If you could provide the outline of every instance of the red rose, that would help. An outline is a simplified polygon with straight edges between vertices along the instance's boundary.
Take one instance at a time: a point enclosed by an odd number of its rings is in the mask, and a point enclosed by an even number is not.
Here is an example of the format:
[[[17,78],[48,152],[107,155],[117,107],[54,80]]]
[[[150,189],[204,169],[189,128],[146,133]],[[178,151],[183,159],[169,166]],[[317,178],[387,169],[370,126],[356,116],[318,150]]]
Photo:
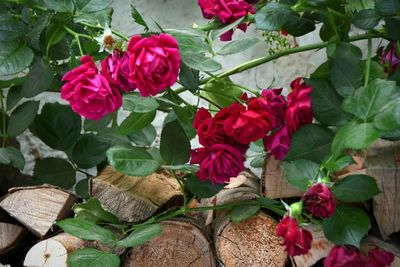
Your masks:
[[[274,133],[270,135],[263,138],[264,148],[278,160],[283,160],[287,154],[289,150],[291,141],[287,131],[286,125],[280,129]]]
[[[283,244],[288,252],[289,256],[294,256],[307,254],[311,247],[312,239],[312,234],[308,230],[302,229],[299,226],[296,218],[293,218],[289,216],[285,216],[280,222],[277,227],[277,235],[284,238]]]
[[[194,121],[193,126],[196,130],[197,134],[199,137],[199,143],[205,146],[209,146],[213,144],[226,144],[227,137],[224,131],[222,123],[219,123],[213,119],[210,113],[204,108],[200,108],[197,112]]]
[[[248,104],[248,108],[238,103],[235,103],[228,107],[223,109],[220,114],[216,114],[216,118],[222,117],[226,117],[224,124],[224,129],[227,135],[232,137],[236,141],[242,144],[248,144],[263,137],[271,130],[274,123],[274,118],[268,111],[265,100],[261,99],[254,99]]]
[[[63,76],[62,80],[67,82],[61,87],[61,97],[69,102],[73,111],[88,119],[97,120],[121,107],[122,103],[122,98],[118,90],[113,86],[111,86],[105,77],[98,73],[98,69],[90,56],[84,56],[80,59],[82,64],[78,67],[68,72]]]
[[[244,170],[244,158],[241,152],[231,146],[220,144],[215,144],[209,147],[192,150],[191,159],[191,164],[200,164],[200,169],[197,174],[201,181],[210,180],[214,184],[223,184],[229,181],[231,177],[236,177],[240,172]]]
[[[310,187],[306,192],[303,197],[304,203],[308,211],[315,216],[319,218],[326,218],[331,216],[335,213],[336,203],[335,198],[330,190],[325,184],[321,183],[317,183]]]
[[[124,52],[123,51],[121,56],[119,51],[115,50],[113,55],[109,55],[101,62],[102,74],[106,77],[109,82],[114,84],[122,90],[126,92],[132,91],[136,89],[136,85],[129,78],[129,57],[128,53]]]
[[[293,90],[288,96],[287,105],[285,113],[285,119],[287,124],[288,132],[290,136],[295,132],[303,125],[312,123],[313,118],[313,114],[311,106],[311,98],[312,86],[306,86],[304,82],[302,82],[301,78],[297,78],[291,83],[291,87]]]
[[[287,102],[285,98],[281,95],[282,91],[282,88],[276,88],[274,89],[264,89],[262,92],[262,97],[263,97],[267,100],[268,106],[270,113],[274,116],[275,120],[275,123],[274,128],[276,128],[281,127],[284,123],[284,116]]]
[[[343,245],[341,246],[334,246],[324,261],[324,266],[327,267],[366,267],[366,259],[364,255],[355,247],[350,245]]]
[[[374,248],[368,251],[368,259],[366,267],[387,267],[391,265],[391,264],[394,260],[394,255],[391,253],[384,250],[380,248]]]
[[[177,79],[179,71],[181,59],[180,58],[177,41],[171,36],[167,34],[162,34],[158,35],[151,35],[147,38],[143,38],[139,35],[136,35],[131,38],[128,45],[128,52],[130,57],[129,66],[130,73],[129,77],[132,82],[136,84],[142,96],[155,95],[164,90],[175,83]]]
[[[385,66],[384,67],[385,72],[391,74],[395,73],[396,70],[400,63],[400,58],[396,50],[396,43],[390,43],[386,48],[382,50],[381,59],[381,64]]]

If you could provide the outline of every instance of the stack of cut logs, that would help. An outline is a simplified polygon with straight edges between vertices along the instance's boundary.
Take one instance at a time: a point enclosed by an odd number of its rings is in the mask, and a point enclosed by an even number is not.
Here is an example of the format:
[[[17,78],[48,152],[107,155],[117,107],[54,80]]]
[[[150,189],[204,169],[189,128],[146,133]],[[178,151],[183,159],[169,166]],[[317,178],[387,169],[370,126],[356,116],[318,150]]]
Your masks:
[[[112,251],[122,256],[122,266],[174,266],[197,266],[201,267],[214,266],[269,266],[321,266],[321,260],[326,256],[333,244],[328,241],[321,230],[311,227],[314,238],[310,252],[305,256],[289,257],[281,245],[282,240],[276,236],[275,231],[279,219],[265,210],[237,225],[230,222],[229,209],[186,214],[186,216],[162,222],[163,234],[138,247],[127,250]],[[35,266],[60,267],[67,266],[67,257],[69,253],[84,247],[95,247],[102,250],[111,249],[92,241],[84,241],[65,233],[53,226],[54,222],[72,216],[72,206],[81,200],[70,192],[48,185],[43,186],[12,188],[0,201],[0,265],[14,263],[10,266]],[[179,184],[166,172],[155,173],[146,177],[134,177],[121,174],[106,166],[98,175],[90,180],[90,195],[99,199],[104,208],[116,214],[121,222],[140,222],[170,207],[179,205],[182,200]],[[400,197],[399,144],[388,142],[382,142],[369,150],[367,156],[355,157],[356,164],[350,166],[338,175],[338,179],[350,173],[361,172],[375,177],[382,193],[375,197],[372,204],[377,226],[363,242],[363,247],[380,247],[395,253],[396,259],[392,266],[400,266],[400,250],[391,242],[399,237],[400,225]],[[274,199],[299,197],[302,193],[289,185],[283,177],[279,161],[269,158],[266,162],[265,171],[260,183],[259,179],[249,172],[242,173],[214,197],[192,202],[191,206],[219,205],[239,200],[253,199],[261,195]],[[381,238],[373,237],[373,233]]]

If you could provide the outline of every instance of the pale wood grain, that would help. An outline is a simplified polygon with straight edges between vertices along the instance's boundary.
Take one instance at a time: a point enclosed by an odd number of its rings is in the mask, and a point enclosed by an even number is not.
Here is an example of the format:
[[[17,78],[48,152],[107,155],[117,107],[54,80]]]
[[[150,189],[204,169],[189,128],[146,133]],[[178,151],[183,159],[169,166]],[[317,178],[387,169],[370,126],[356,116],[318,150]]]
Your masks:
[[[17,225],[5,223],[0,222],[0,254],[6,253],[18,245],[18,244],[26,233],[26,230],[22,227]]]

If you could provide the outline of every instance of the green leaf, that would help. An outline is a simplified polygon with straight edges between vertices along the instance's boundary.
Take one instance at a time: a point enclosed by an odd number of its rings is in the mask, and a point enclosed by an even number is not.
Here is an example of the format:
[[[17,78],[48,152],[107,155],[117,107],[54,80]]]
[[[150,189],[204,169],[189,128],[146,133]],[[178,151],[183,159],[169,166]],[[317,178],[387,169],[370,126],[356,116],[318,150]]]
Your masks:
[[[151,124],[151,123],[154,119],[156,115],[156,111],[150,111],[152,112],[142,113],[132,112],[121,124],[118,129],[118,132],[123,135],[133,133],[138,131],[146,127]]]
[[[23,98],[21,91],[22,91],[22,87],[20,86],[16,86],[9,89],[6,99],[6,103],[7,111],[11,110],[11,109],[17,105],[19,101]]]
[[[344,179],[339,181],[332,189],[332,191],[336,199],[345,202],[359,202],[366,201],[370,199],[376,195],[380,193],[380,191],[374,178],[366,175],[351,175],[344,178]]]
[[[256,203],[252,204],[240,205],[233,207],[230,216],[231,221],[235,224],[239,223],[249,218],[257,213],[260,209],[260,204]]]
[[[357,207],[344,205],[338,205],[334,215],[328,218],[323,221],[323,227],[324,233],[328,240],[332,242],[336,245],[344,245],[346,244],[353,245],[359,248],[361,239],[367,234],[370,226],[370,221],[368,215],[361,209]]]
[[[292,161],[298,159],[304,159],[313,161],[317,163],[321,163],[324,159],[330,152],[330,148],[334,137],[334,133],[329,129],[315,124],[303,125],[294,135],[293,135],[289,151],[285,158],[286,161]]]
[[[20,170],[24,169],[25,161],[24,157],[22,154],[17,148],[13,147],[4,147],[0,148],[0,164],[4,164],[6,165],[10,164],[14,167]]]
[[[253,158],[250,163],[250,166],[254,168],[263,168],[265,164],[265,157],[263,156],[259,156],[254,158]]]
[[[223,34],[233,29],[238,26],[244,22],[245,18],[240,18],[242,19],[239,19],[230,24],[226,25],[220,23],[220,22],[216,21],[212,22],[212,23],[216,24],[221,27],[217,29],[212,31],[211,34],[211,39],[214,40],[219,37]],[[219,22],[219,25],[218,24]]]
[[[179,122],[175,120],[175,121],[167,123],[164,127],[161,134],[160,148],[160,152],[162,157],[168,165],[179,165],[184,164],[189,161],[191,148],[190,146],[190,142]]]
[[[353,17],[352,22],[354,25],[361,29],[368,30],[373,28],[378,24],[380,20],[380,16],[379,15],[375,9],[363,9],[365,10],[361,10]]]
[[[291,35],[296,37],[305,35],[306,34],[315,30],[315,23],[313,18],[308,18],[309,13],[305,13],[301,16],[298,14],[294,14],[292,13],[287,20],[282,26],[283,29]]]
[[[90,131],[97,132],[102,130],[108,126],[111,122],[113,117],[113,114],[111,113],[98,120],[95,120],[85,119],[84,124],[84,130],[86,131]]]
[[[124,239],[117,241],[117,245],[123,247],[135,247],[140,245],[162,234],[162,229],[160,225],[158,224],[150,224],[136,230]]]
[[[108,150],[106,154],[111,165],[117,170],[121,172],[129,175],[138,176],[146,176],[154,172],[158,169],[159,165],[158,161],[154,159],[149,153],[142,149],[135,147],[119,145],[112,147]]]
[[[145,113],[156,110],[159,106],[159,104],[156,99],[155,99],[151,97],[143,97],[137,93],[132,93],[128,94],[123,95],[123,109],[126,110],[135,112],[140,113]]]
[[[51,16],[50,14],[45,15],[43,14],[35,21],[30,30],[27,34],[26,37],[29,46],[37,50],[41,50],[40,43],[40,37],[43,31],[49,24]]]
[[[313,88],[311,95],[312,100],[311,102],[314,115],[318,121],[326,125],[331,126],[337,126],[342,125],[350,119],[349,115],[342,111],[341,106],[343,99],[336,91],[332,84],[328,80],[318,79],[307,80],[307,84],[311,84]]]
[[[312,84],[312,82],[317,81],[325,81],[322,79],[326,79],[329,78],[331,69],[331,65],[329,60],[327,61],[326,61],[319,66],[317,68],[310,76],[310,79],[306,81]]]
[[[343,110],[344,110],[355,115],[359,118],[365,121],[373,117],[381,112],[391,100],[393,96],[396,91],[396,83],[393,81],[377,79],[372,82],[366,87],[362,87],[354,91],[352,95],[345,99],[342,105]]]
[[[226,107],[230,105],[234,102],[237,101],[238,97],[242,94],[242,90],[237,86],[228,78],[225,78],[214,80],[207,83],[204,88],[201,92],[201,94],[209,98],[221,107]]]
[[[24,24],[20,21],[15,20],[11,18],[4,21],[0,21],[0,42],[6,41],[12,41],[18,38],[23,35],[24,35]]]
[[[400,38],[400,31],[398,30],[400,27],[400,18],[396,17],[386,17],[385,20],[385,28],[388,38],[390,38],[392,40],[399,40]]]
[[[66,33],[62,23],[52,23],[47,27],[45,35],[47,44],[46,49],[46,51],[49,51],[50,47],[60,42],[65,37]]]
[[[223,189],[225,185],[217,184],[213,184],[208,180],[204,181],[200,181],[200,180],[196,175],[192,174],[187,179],[185,183],[185,188],[191,193],[195,196],[199,198],[209,198],[215,195]]]
[[[398,15],[400,12],[400,1],[396,0],[376,0],[376,7],[380,14],[385,16],[389,16]]]
[[[41,114],[36,117],[32,126],[33,133],[45,143],[52,148],[59,150],[66,150],[71,147],[76,142],[80,135],[81,127],[81,118],[76,114],[72,110],[69,106],[63,105],[56,103],[52,104],[48,103],[43,107]]]
[[[270,2],[264,7],[257,11],[255,17],[255,21],[257,29],[267,31],[279,31],[281,28],[287,21],[291,13],[290,10],[290,6],[275,2]]]
[[[47,8],[53,10],[57,12],[73,13],[74,9],[74,5],[72,1],[70,0],[44,0],[44,3]]]
[[[128,136],[131,141],[138,145],[145,146],[151,146],[151,145],[154,141],[157,135],[156,129],[150,123],[150,125],[136,132],[131,134]]]
[[[299,159],[285,164],[284,163],[283,168],[284,174],[289,183],[301,190],[306,191],[306,190],[315,177],[318,171],[319,165],[311,161],[302,159]]]
[[[55,158],[44,158],[46,159],[41,159],[36,162],[33,174],[35,181],[39,184],[46,184],[44,183],[50,184],[61,187],[66,189],[70,189],[75,183],[76,179],[76,172],[70,163],[63,159]]]
[[[12,113],[9,120],[8,129],[7,131],[9,136],[16,136],[20,134],[27,128],[28,128],[33,121],[37,113],[39,105],[39,102],[33,101],[27,101],[21,105],[16,108]]]
[[[229,55],[237,53],[242,52],[252,47],[261,40],[255,37],[248,37],[250,38],[246,38],[229,42],[229,43],[222,47],[220,51],[217,53],[220,55]]]
[[[68,266],[73,267],[120,267],[120,259],[118,255],[113,254],[92,248],[84,248],[75,251],[71,253],[68,257]]]
[[[191,68],[186,65],[187,64],[182,63],[180,67],[179,79],[180,79],[181,84],[191,92],[194,93],[199,89],[199,71]]]
[[[373,125],[373,123],[366,123],[354,121],[350,121],[350,122],[341,127],[336,134],[331,146],[332,152],[336,154],[340,154],[343,150],[347,148],[356,149],[365,149],[369,145],[379,138],[382,133],[376,129]]]
[[[128,137],[129,136],[117,134],[119,133],[118,132],[116,128],[106,128],[99,130],[97,136],[102,140],[106,142],[108,142],[112,145],[122,145],[126,144],[131,145],[131,142]]]
[[[30,48],[23,44],[18,44],[14,42],[0,42],[1,49],[0,50],[0,76],[12,75],[20,72],[26,69],[31,63],[34,57],[34,53]]]
[[[382,131],[388,131],[398,129],[400,128],[400,102],[398,99],[397,101],[393,101],[390,106],[386,109],[380,112],[374,119],[374,126],[378,129]]]
[[[384,72],[384,67],[379,62],[372,60],[371,59],[370,66],[369,75],[369,79],[368,81],[369,83],[376,79],[385,79],[386,77],[385,70]],[[365,77],[367,69],[366,66],[367,61],[365,60],[364,59],[361,63],[363,73],[363,77]]]
[[[96,136],[92,134],[86,134],[81,136],[77,143],[74,145],[72,153],[72,159],[75,164],[79,167],[84,169],[88,169],[97,165],[102,162],[105,158],[105,154],[107,150],[110,146],[108,142],[105,142]]]
[[[341,170],[349,165],[354,163],[353,159],[351,156],[347,155],[342,157],[341,157],[334,161],[330,161],[324,164],[324,167],[328,170],[332,172],[338,171]]]
[[[261,208],[265,208],[275,212],[276,213],[283,217],[285,215],[286,211],[283,207],[282,202],[275,200],[263,197],[258,197],[256,201],[260,204]]]
[[[94,240],[99,241],[105,244],[110,244],[115,241],[115,235],[112,231],[99,226],[92,222],[83,219],[77,218],[69,218],[58,222],[57,221],[56,225],[62,228],[66,232],[72,235],[80,238],[86,240]]]
[[[132,3],[131,5],[131,15],[135,22],[136,23],[144,27],[144,31],[146,32],[150,29],[149,28],[147,24],[140,13]]]
[[[190,141],[192,139],[196,136],[196,131],[193,127],[193,123],[195,115],[194,109],[188,106],[184,107],[172,106],[173,110],[179,122],[186,134]]]
[[[50,88],[52,84],[53,80],[53,73],[48,64],[43,58],[39,58],[33,65],[27,77],[27,80],[23,83],[22,88],[21,94],[26,98],[30,98],[35,96],[40,93]]]
[[[81,11],[79,12],[88,13],[99,11],[105,9],[111,5],[112,4],[112,0],[76,0],[76,2],[77,8]]]
[[[81,179],[75,186],[76,195],[77,193],[80,197],[85,198],[85,199],[90,197],[89,192],[89,180],[87,179]]]
[[[83,22],[88,23],[95,25],[99,24],[104,27],[106,25],[104,24],[110,25],[113,12],[113,8],[110,7],[96,12],[88,13],[81,13],[77,14],[74,18],[74,22],[77,23]]]
[[[362,84],[362,76],[360,66],[360,61],[362,53],[360,49],[353,45],[346,43],[340,43],[337,47],[332,61],[331,74],[330,78],[337,91],[341,96],[346,97],[350,95],[355,89],[359,88]]]
[[[75,218],[84,219],[82,220],[90,221],[96,224],[100,222],[105,223],[117,224],[118,222],[118,218],[113,214],[105,210],[104,209],[101,205],[100,201],[96,198],[92,198],[83,203],[76,204],[73,206],[73,210],[75,214]]]
[[[182,55],[182,61],[188,66],[194,69],[206,72],[214,72],[219,70],[222,69],[222,65],[214,60],[213,58],[205,56],[205,55],[195,52],[190,52],[182,52],[181,57]]]

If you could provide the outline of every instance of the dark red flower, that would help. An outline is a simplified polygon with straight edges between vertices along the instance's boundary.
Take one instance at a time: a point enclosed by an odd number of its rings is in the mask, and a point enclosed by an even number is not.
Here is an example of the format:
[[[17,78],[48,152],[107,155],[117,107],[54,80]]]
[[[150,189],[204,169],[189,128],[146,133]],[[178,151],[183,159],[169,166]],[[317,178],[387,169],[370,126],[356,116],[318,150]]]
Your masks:
[[[283,89],[281,88],[276,88],[274,89],[264,89],[262,92],[262,97],[263,97],[267,100],[268,106],[270,113],[274,116],[275,120],[275,123],[274,128],[278,128],[282,126],[284,123],[285,111],[287,102],[285,98],[281,95]]]
[[[366,258],[356,247],[349,245],[342,245],[340,246],[334,246],[324,261],[324,267],[366,267]]]
[[[200,108],[197,112],[194,121],[193,126],[196,130],[197,134],[199,137],[199,143],[205,146],[209,146],[213,144],[223,144],[227,143],[227,137],[223,128],[223,123],[219,123],[214,119],[212,117],[210,113],[204,108]]]
[[[304,203],[308,211],[315,216],[319,218],[326,218],[331,216],[334,214],[336,206],[336,202],[334,197],[331,191],[326,184],[322,183],[317,183],[310,187],[309,187],[303,197]]]
[[[289,256],[294,256],[307,254],[311,247],[312,239],[312,234],[308,230],[302,229],[298,225],[297,219],[289,216],[285,216],[280,222],[277,227],[277,235],[284,238],[283,244],[288,252]]]
[[[311,106],[311,97],[312,87],[305,84],[300,78],[296,78],[291,84],[292,92],[288,96],[287,105],[285,113],[285,118],[288,130],[289,135],[291,136],[303,125],[312,123],[313,118],[313,114]]]
[[[101,63],[101,68],[102,68],[101,72],[107,79],[111,83],[115,85],[125,92],[129,92],[136,89],[136,85],[129,78],[129,57],[128,53],[124,52],[120,55],[120,51],[115,50],[112,55],[108,55]]]
[[[398,67],[400,63],[400,58],[396,50],[396,43],[390,43],[386,48],[382,50],[381,58],[381,62],[384,66],[385,72],[391,74],[395,72]]]
[[[391,253],[384,250],[380,248],[374,248],[368,251],[368,261],[366,267],[387,267],[391,265],[391,264],[394,260],[394,255]]]
[[[289,136],[288,135],[286,126],[285,126],[280,129],[274,133],[270,135],[263,138],[264,148],[278,160],[283,160],[288,152],[289,150],[291,141]]]

